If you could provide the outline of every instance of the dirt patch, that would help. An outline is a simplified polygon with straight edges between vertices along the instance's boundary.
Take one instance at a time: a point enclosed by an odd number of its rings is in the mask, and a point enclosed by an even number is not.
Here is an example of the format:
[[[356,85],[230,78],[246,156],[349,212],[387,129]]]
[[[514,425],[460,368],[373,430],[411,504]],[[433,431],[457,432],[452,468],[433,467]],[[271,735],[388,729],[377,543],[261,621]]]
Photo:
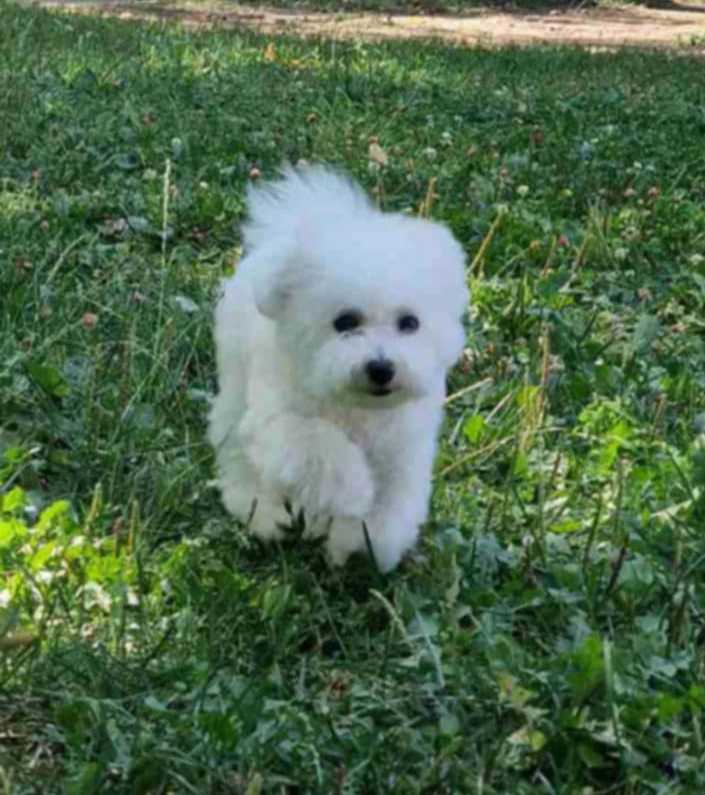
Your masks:
[[[663,7],[632,6],[531,12],[501,12],[491,9],[480,9],[457,16],[363,13],[334,13],[289,11],[261,6],[246,7],[218,2],[192,4],[186,1],[182,3],[152,2],[148,0],[38,0],[33,4],[48,7],[58,7],[75,12],[104,14],[128,19],[177,21],[189,26],[215,26],[252,29],[269,34],[290,34],[336,38],[374,40],[398,38],[413,39],[437,39],[465,45],[548,44],[567,44],[611,48],[618,46],[675,47],[697,43],[699,50],[705,38],[705,6],[669,3]]]

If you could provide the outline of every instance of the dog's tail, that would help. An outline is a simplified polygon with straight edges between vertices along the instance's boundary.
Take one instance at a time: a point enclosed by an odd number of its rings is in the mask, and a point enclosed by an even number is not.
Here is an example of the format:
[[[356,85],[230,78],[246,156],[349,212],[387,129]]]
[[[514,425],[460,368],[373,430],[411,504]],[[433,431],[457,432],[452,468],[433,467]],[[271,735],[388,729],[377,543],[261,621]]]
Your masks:
[[[261,185],[251,185],[247,191],[248,220],[243,227],[243,239],[246,249],[251,249],[271,241],[273,237],[291,232],[295,233],[304,219],[319,220],[324,223],[335,222],[335,216],[344,217],[353,212],[358,212],[372,209],[372,205],[363,190],[344,175],[327,166],[319,165],[309,165],[298,167],[287,165],[282,169],[280,179]]]

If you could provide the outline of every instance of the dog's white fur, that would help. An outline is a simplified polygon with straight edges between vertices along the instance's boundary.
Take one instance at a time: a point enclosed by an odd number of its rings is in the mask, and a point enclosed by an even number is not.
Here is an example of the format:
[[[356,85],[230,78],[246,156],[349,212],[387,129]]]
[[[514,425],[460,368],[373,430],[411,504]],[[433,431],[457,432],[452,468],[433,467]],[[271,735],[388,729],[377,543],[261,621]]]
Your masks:
[[[215,333],[220,388],[210,415],[209,437],[217,452],[220,485],[225,506],[263,540],[279,539],[294,515],[303,510],[308,535],[328,534],[327,547],[332,563],[343,564],[351,553],[366,550],[364,521],[377,563],[384,572],[393,569],[415,541],[427,514],[433,458],[445,395],[445,373],[460,355],[464,340],[461,318],[468,302],[462,249],[444,225],[375,209],[360,188],[332,170],[315,166],[284,170],[282,180],[248,191],[249,219],[243,230],[246,255],[225,287],[216,311]],[[361,325],[341,332],[334,329],[335,320],[351,312]],[[369,362],[383,362],[381,380],[395,375],[380,387],[369,373]],[[419,329],[405,327],[399,328],[400,317],[416,316]]]

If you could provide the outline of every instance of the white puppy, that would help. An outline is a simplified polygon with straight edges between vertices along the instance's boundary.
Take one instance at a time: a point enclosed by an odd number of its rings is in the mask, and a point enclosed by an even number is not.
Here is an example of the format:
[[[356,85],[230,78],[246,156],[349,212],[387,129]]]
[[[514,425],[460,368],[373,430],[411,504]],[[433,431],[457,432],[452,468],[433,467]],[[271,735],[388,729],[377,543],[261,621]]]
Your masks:
[[[242,229],[246,253],[234,277],[226,281],[216,312],[215,332],[220,390],[211,411],[209,437],[216,450],[224,506],[262,539],[278,539],[295,514],[303,513],[307,535],[328,534],[327,547],[332,563],[343,564],[351,553],[367,549],[363,522],[379,569],[390,571],[414,543],[427,514],[433,457],[444,403],[446,371],[460,355],[464,339],[461,317],[468,303],[462,248],[443,225],[398,214],[385,214],[376,209],[357,185],[323,166],[284,170],[282,180],[248,191],[249,221]]]

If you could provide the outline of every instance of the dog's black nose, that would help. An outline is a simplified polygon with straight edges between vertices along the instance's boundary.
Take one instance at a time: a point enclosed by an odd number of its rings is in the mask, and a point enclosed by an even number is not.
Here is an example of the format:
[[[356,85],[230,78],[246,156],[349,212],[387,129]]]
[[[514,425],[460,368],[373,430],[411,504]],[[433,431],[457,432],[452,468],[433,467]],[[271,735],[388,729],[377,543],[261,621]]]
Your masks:
[[[394,365],[392,361],[385,359],[376,359],[368,362],[366,366],[366,372],[370,382],[380,387],[388,385],[394,377],[395,371]]]

